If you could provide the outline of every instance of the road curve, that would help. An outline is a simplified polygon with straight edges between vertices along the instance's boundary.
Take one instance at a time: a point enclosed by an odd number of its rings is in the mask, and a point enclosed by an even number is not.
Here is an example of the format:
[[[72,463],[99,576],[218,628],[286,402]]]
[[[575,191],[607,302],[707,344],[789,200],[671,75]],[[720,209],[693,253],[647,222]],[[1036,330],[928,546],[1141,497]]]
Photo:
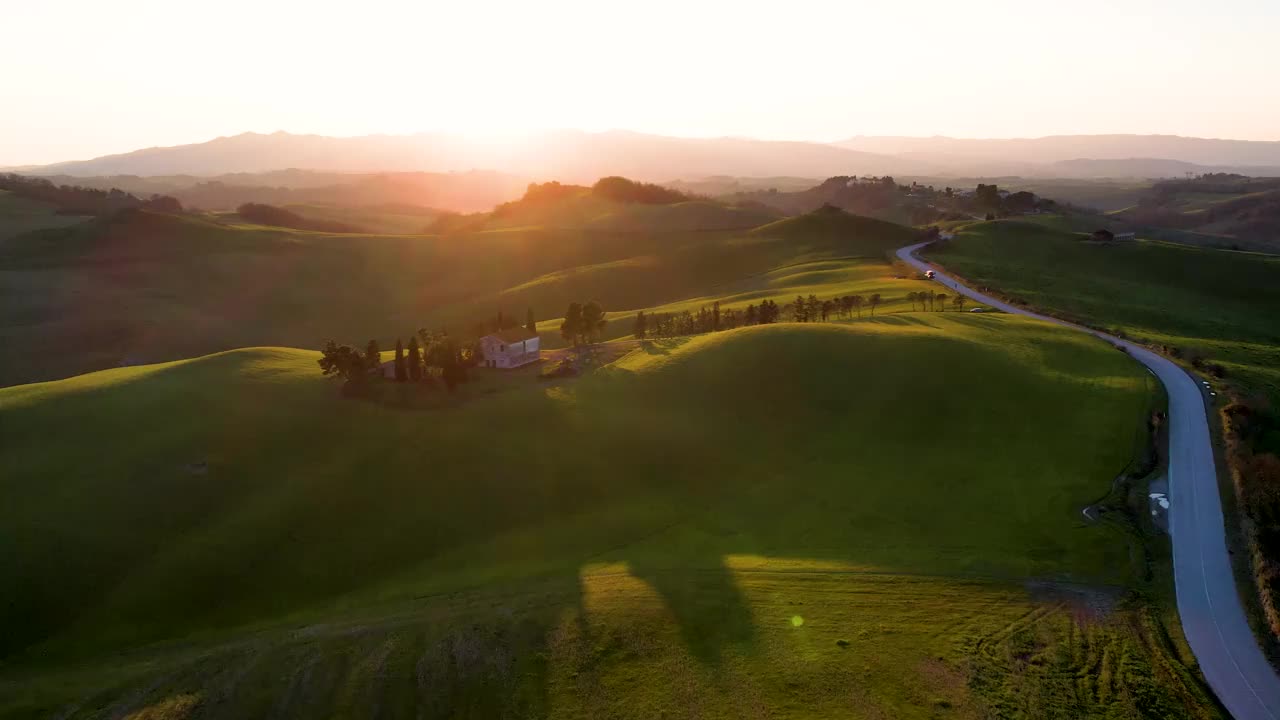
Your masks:
[[[1192,377],[1169,360],[1145,348],[1101,332],[1018,308],[963,286],[937,268],[913,256],[926,242],[898,249],[897,257],[921,270],[935,270],[937,283],[992,307],[1087,332],[1122,348],[1152,371],[1165,386],[1169,399],[1169,519],[1173,553],[1177,606],[1183,630],[1206,681],[1235,720],[1280,720],[1280,678],[1265,659],[1249,626],[1237,592],[1225,541],[1225,529],[1203,391]]]

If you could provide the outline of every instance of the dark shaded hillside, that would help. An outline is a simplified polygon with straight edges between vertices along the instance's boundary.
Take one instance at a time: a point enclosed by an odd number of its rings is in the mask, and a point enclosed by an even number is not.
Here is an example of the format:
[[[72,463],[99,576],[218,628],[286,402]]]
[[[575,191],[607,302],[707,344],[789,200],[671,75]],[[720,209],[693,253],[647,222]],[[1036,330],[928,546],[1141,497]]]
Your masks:
[[[1280,178],[1254,178],[1229,174],[1209,174],[1191,180],[1167,181],[1155,184],[1135,205],[1116,213],[1117,217],[1140,227],[1172,231],[1186,231],[1217,237],[1216,245],[1280,253]],[[1167,239],[1178,240],[1178,235],[1170,233]]]
[[[1205,211],[1205,225],[1217,231],[1243,238],[1269,242],[1275,250],[1280,250],[1280,189],[1235,198],[1213,205]]]
[[[588,187],[554,182],[530,184],[521,198],[499,205],[488,212],[465,215],[443,215],[429,230],[433,232],[450,233],[533,227],[548,229],[589,230],[616,232],[660,232],[749,229],[774,220],[782,215],[781,211],[756,203],[733,203],[710,200],[649,183],[636,183],[621,177],[607,177]]]
[[[910,201],[892,178],[860,178],[836,175],[806,190],[791,192],[781,192],[773,190],[759,190],[737,193],[733,197],[738,200],[763,204],[789,214],[807,213],[829,205],[866,216],[899,219],[909,219],[913,222],[925,222],[936,218],[937,213],[928,211],[922,202],[918,208]]]
[[[911,228],[878,219],[856,215],[831,206],[823,206],[812,212],[780,220],[751,230],[752,235],[793,240],[824,241],[836,243],[846,243],[850,253],[877,257],[893,249],[916,241],[920,234]]]

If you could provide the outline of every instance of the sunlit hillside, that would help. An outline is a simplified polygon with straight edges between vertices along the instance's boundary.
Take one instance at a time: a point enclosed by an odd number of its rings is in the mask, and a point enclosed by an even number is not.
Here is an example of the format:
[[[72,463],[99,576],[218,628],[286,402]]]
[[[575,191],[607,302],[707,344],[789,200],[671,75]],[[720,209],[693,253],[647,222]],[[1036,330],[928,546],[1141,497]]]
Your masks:
[[[377,337],[385,346],[426,326],[462,333],[501,310],[521,318],[530,308],[538,319],[558,318],[571,300],[597,299],[610,310],[637,309],[705,294],[723,285],[796,262],[848,256],[878,257],[916,236],[910,228],[844,217],[847,228],[803,230],[792,232],[785,223],[755,231],[722,229],[768,222],[773,215],[699,200],[665,204],[623,203],[576,196],[536,205],[539,216],[522,218],[506,229],[482,229],[490,223],[519,216],[525,208],[471,218],[481,229],[453,229],[442,235],[378,235],[321,233],[134,210],[68,227],[25,235],[0,246],[0,290],[13,300],[0,307],[0,382],[7,384],[55,378],[89,370],[188,357],[214,351],[263,344],[316,348],[329,338],[358,343]],[[597,214],[575,227],[563,227],[553,218],[582,217],[578,210],[589,205]]]
[[[1145,573],[1123,532],[1081,525],[1080,508],[1101,497],[1143,444],[1142,421],[1154,400],[1145,373],[1104,343],[1038,323],[1002,315],[902,313],[843,324],[769,326],[643,345],[611,366],[579,379],[545,385],[528,372],[484,380],[453,408],[413,412],[345,399],[316,370],[313,352],[265,348],[0,390],[4,456],[28,483],[12,487],[0,523],[26,560],[3,569],[14,594],[3,619],[7,662],[30,668],[0,681],[0,715],[108,717],[143,711],[186,717],[367,715],[371,701],[388,717],[527,715],[653,717],[696,703],[711,715],[738,715],[763,707],[804,707],[804,715],[875,711],[898,718],[980,714],[986,708],[1128,713],[1150,704],[1201,717],[1203,696],[1179,649],[1149,634],[1164,611],[1122,601]],[[102,665],[103,653],[167,638],[187,639],[144,648]],[[69,424],[97,427],[94,433],[64,433]],[[1100,664],[1107,682],[1086,680]]]

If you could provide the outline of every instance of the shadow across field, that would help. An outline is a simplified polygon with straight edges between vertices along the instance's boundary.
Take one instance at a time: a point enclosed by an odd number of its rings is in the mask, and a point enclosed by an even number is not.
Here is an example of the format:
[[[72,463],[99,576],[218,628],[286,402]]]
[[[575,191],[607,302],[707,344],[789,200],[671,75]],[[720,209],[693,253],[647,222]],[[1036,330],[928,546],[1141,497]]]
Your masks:
[[[234,353],[163,369],[157,394],[139,380],[21,406],[0,450],[36,482],[14,486],[0,522],[30,562],[0,561],[19,602],[0,608],[2,627],[29,629],[9,649],[0,683],[0,714],[120,717],[189,695],[201,698],[191,717],[539,717],[558,703],[580,703],[570,716],[601,717],[620,699],[662,695],[661,707],[695,708],[721,678],[732,695],[768,690],[770,702],[792,702],[800,691],[840,694],[859,671],[909,676],[912,664],[880,667],[876,653],[899,653],[898,628],[964,624],[958,618],[910,617],[916,602],[943,616],[978,592],[1017,606],[1027,576],[1124,582],[1129,549],[1102,528],[1076,532],[1079,507],[1131,449],[1115,440],[1148,399],[1142,385],[1084,388],[1046,381],[1038,367],[1063,363],[1123,376],[1125,357],[1017,320],[999,338],[962,336],[973,319],[878,317],[875,323],[767,327],[647,344],[612,368],[551,389],[536,383],[456,408],[447,420],[344,401],[316,372],[314,353],[277,350]],[[48,453],[41,442],[86,416],[102,420],[63,453]],[[936,586],[870,587],[857,573],[940,578]],[[941,640],[920,628],[920,643],[956,648],[992,628],[977,626]],[[1004,350],[1010,344],[1043,350],[1033,365]],[[36,668],[88,662],[83,674],[38,673]],[[196,451],[209,460],[206,475],[185,472]],[[73,549],[81,564],[68,573],[59,547]],[[992,417],[1020,417],[994,438]],[[151,482],[141,485],[137,468],[155,468]],[[145,641],[170,643],[121,654]],[[708,715],[761,715],[738,708]],[[945,699],[963,702],[962,682]],[[164,392],[181,376],[183,393]]]

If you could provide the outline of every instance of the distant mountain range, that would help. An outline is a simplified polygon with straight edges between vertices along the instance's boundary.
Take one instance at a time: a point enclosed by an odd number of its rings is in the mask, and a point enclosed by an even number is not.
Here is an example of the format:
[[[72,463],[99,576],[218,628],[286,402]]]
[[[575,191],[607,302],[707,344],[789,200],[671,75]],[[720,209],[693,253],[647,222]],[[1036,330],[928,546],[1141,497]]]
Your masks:
[[[196,144],[151,148],[93,159],[14,169],[28,174],[82,177],[202,175],[267,172],[292,168],[340,173],[491,171],[546,180],[586,183],[610,174],[657,182],[718,176],[745,177],[790,176],[810,178],[849,175],[1117,178],[1179,177],[1186,173],[1229,172],[1259,176],[1280,174],[1280,141],[1241,141],[1154,135],[1101,135],[1057,136],[1029,139],[975,139],[858,136],[832,144],[729,138],[682,138],[621,131],[547,131],[504,142],[480,142],[460,136],[439,133],[350,137],[247,133]]]
[[[1070,135],[1008,139],[964,139],[939,136],[926,137],[858,136],[833,144],[855,150],[888,154],[943,155],[955,158],[984,159],[1016,157],[1020,162],[1044,164],[1077,159],[1098,159],[1161,158],[1209,166],[1222,165],[1280,165],[1280,141],[1255,141],[1212,139],[1166,135],[1113,134],[1109,135]]]
[[[1070,177],[1161,177],[1180,176],[1187,172],[1234,172],[1250,175],[1280,175],[1280,141],[1253,141],[1212,139],[1164,135],[1115,134],[1111,135],[1071,135],[1007,139],[966,139],[937,136],[930,137],[858,136],[832,144],[840,147],[902,158],[948,170],[974,174],[971,169],[978,168],[983,174]]]
[[[877,174],[927,170],[925,166],[910,161],[816,143],[769,141],[729,138],[701,139],[669,137],[620,131],[603,132],[553,131],[528,136],[517,142],[479,143],[463,137],[433,133],[403,136],[380,135],[344,138],[309,135],[247,133],[191,145],[146,149],[124,154],[25,169],[32,174],[82,176],[131,175],[213,175],[262,172],[290,168],[340,172],[418,171],[429,172],[488,170],[549,180],[589,182],[608,175],[619,175],[656,182],[680,177],[790,175],[821,177],[846,173]]]

